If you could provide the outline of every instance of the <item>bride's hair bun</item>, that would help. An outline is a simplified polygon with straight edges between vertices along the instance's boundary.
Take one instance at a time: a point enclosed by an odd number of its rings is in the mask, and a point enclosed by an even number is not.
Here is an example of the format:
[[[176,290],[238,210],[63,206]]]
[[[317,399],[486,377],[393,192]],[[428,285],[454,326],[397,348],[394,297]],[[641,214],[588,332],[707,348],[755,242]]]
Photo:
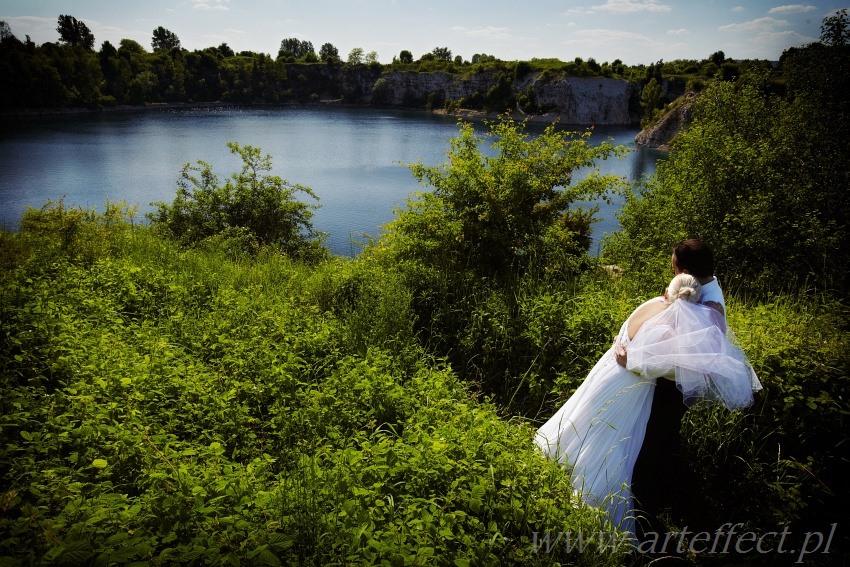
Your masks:
[[[701,297],[702,287],[698,280],[693,276],[689,274],[679,274],[672,279],[667,290],[667,302],[671,303],[677,299],[679,299],[693,303],[698,303]]]

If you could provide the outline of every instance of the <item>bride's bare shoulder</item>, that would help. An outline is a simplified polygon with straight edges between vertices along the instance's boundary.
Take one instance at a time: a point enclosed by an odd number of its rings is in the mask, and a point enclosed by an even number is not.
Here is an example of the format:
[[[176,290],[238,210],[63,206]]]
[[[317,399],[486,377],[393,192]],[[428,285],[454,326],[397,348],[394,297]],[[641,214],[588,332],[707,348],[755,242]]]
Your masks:
[[[630,316],[627,321],[627,330],[629,339],[633,339],[644,322],[666,309],[667,305],[662,298],[656,298],[646,302],[639,306]]]

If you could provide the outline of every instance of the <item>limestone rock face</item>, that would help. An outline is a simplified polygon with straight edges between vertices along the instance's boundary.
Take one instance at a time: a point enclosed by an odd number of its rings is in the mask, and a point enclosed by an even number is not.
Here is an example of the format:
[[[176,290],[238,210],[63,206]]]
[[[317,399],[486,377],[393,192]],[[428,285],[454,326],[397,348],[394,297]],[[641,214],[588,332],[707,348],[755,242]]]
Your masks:
[[[628,125],[640,120],[632,100],[637,95],[635,85],[624,80],[606,78],[568,77],[557,81],[548,82],[536,81],[531,85],[540,106],[553,106],[562,123],[572,124]]]
[[[632,125],[640,122],[639,86],[626,80],[600,77],[570,77],[544,72],[531,72],[520,78],[506,77],[503,72],[487,70],[468,75],[444,72],[388,71],[367,66],[349,67],[335,67],[300,64],[291,64],[288,68],[288,83],[294,100],[340,101],[344,103],[396,107],[442,109],[451,101],[487,99],[490,89],[510,89],[517,95],[522,94],[534,101],[537,107],[546,109],[546,115],[526,115],[519,108],[489,109],[494,113],[510,112],[531,120],[580,125]]]
[[[680,98],[674,107],[657,122],[648,126],[638,133],[635,139],[636,145],[668,151],[672,142],[677,135],[687,127],[691,120],[691,109],[697,97],[696,93],[691,92],[684,95]]]
[[[538,106],[552,108],[545,118],[567,124],[629,125],[640,121],[637,85],[624,80],[607,78],[571,77],[541,80],[538,73],[532,73],[525,80],[512,84],[517,92],[532,92]],[[446,101],[485,95],[488,90],[498,85],[499,78],[495,73],[482,72],[466,78],[443,72],[422,73],[418,72],[401,71],[385,73],[373,84],[374,92],[369,102],[387,104],[393,106],[410,106],[428,103],[435,108],[443,106]]]

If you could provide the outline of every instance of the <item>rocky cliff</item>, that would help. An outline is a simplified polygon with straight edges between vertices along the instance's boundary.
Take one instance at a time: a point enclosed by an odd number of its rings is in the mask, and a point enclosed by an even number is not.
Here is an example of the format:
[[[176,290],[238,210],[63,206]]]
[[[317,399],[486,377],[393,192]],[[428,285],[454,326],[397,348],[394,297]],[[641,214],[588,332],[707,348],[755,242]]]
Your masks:
[[[298,100],[339,100],[346,103],[396,107],[439,109],[449,106],[478,109],[486,107],[492,112],[512,112],[546,121],[557,121],[563,124],[631,125],[640,122],[639,85],[625,80],[599,77],[568,77],[553,73],[530,72],[518,79],[499,71],[482,71],[469,75],[441,72],[423,72],[382,69],[378,66],[343,67],[309,66],[290,66],[288,71],[292,94]],[[499,106],[501,101],[513,100],[510,108]],[[517,104],[517,99],[525,101],[525,105]]]
[[[637,101],[639,96],[639,86],[628,81],[608,78],[568,77],[552,80],[543,80],[538,73],[534,76],[527,86],[521,86],[522,90],[531,90],[539,107],[553,107],[553,113],[557,114],[560,122],[570,124],[628,125],[640,122],[640,108]]]
[[[479,73],[465,78],[446,73],[389,72],[381,76],[373,86],[373,96],[369,102],[397,106],[408,106],[413,102],[423,100],[433,108],[444,106],[447,101],[477,100],[486,97],[494,89],[509,87],[517,94],[521,93],[535,102],[535,108],[546,108],[545,120],[557,120],[565,124],[627,125],[636,123],[640,120],[637,86],[625,80],[582,77],[544,78],[541,73],[532,73],[521,81],[511,81],[507,86],[503,77],[489,73]],[[506,108],[500,110],[513,111],[517,108]]]
[[[687,127],[691,120],[691,109],[697,97],[696,93],[688,92],[671,104],[671,108],[656,122],[647,126],[636,136],[635,141],[637,145],[667,151],[677,135]]]

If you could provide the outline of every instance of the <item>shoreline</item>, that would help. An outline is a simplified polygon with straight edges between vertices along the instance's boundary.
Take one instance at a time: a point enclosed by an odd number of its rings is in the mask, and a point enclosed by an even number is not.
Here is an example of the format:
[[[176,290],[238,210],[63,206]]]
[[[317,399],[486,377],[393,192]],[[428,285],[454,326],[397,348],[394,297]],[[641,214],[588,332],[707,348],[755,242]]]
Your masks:
[[[431,110],[420,108],[375,106],[367,104],[346,104],[339,100],[327,100],[304,104],[295,102],[285,103],[237,103],[220,101],[189,103],[180,102],[168,103],[152,103],[140,105],[122,105],[91,107],[77,107],[73,108],[63,107],[4,109],[0,111],[0,120],[12,120],[20,118],[76,116],[157,110],[251,107],[258,108],[323,108],[327,107],[374,108],[378,109],[385,108],[409,111],[415,111],[440,116],[476,121],[496,120],[506,117],[517,122],[567,124],[561,121],[562,113],[528,114],[517,111],[500,113],[464,108],[449,111],[443,108]],[[631,124],[598,124],[602,126],[634,126]],[[571,126],[593,127],[595,124],[568,124]]]

